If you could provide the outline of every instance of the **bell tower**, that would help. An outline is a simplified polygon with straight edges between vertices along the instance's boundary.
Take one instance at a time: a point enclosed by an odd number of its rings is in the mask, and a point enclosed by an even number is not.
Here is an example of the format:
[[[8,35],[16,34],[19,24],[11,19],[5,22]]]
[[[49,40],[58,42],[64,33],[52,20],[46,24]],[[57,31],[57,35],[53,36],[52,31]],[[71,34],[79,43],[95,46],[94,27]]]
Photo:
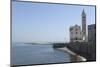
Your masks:
[[[84,42],[87,42],[87,29],[86,18],[86,14],[84,10],[85,9],[83,9],[81,17],[82,17],[82,35]]]

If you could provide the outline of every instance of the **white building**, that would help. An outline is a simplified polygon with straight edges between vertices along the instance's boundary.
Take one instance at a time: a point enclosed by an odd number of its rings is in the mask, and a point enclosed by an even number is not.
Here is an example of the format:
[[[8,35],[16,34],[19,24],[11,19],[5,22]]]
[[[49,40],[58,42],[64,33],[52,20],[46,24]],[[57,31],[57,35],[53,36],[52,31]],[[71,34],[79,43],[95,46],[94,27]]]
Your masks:
[[[71,26],[70,29],[70,41],[73,42],[82,42],[83,41],[82,38],[82,34],[81,27],[77,25],[73,26]]]
[[[87,30],[86,17],[86,13],[85,15],[84,9],[81,16],[82,22],[82,26],[74,25],[76,26],[71,26],[70,29],[70,42],[87,42],[88,41]],[[81,30],[81,28],[82,28],[82,29]]]

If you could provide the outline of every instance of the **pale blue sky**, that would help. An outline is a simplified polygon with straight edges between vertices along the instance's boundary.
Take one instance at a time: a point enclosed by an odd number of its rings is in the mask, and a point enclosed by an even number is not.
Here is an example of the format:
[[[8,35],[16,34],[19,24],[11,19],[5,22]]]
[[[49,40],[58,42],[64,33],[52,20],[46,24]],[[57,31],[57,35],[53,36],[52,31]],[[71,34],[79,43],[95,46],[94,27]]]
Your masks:
[[[87,16],[87,22],[88,26],[90,24],[94,24],[95,22],[95,7],[93,6],[82,6],[70,5],[54,4],[39,3],[23,2],[12,2],[12,38],[13,42],[68,42],[69,40],[69,27],[76,24],[81,25],[81,14],[83,10],[84,9]]]

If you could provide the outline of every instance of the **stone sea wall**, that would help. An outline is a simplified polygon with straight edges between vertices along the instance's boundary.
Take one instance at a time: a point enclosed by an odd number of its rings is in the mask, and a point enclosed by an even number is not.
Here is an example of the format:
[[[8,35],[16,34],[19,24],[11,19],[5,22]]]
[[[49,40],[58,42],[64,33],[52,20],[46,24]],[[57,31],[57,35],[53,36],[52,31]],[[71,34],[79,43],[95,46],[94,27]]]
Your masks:
[[[55,43],[53,47],[56,48],[61,48],[66,47],[75,53],[86,58],[88,62],[89,61],[96,61],[96,42],[95,41],[93,42],[86,42],[88,43],[84,42],[78,42],[64,43]]]

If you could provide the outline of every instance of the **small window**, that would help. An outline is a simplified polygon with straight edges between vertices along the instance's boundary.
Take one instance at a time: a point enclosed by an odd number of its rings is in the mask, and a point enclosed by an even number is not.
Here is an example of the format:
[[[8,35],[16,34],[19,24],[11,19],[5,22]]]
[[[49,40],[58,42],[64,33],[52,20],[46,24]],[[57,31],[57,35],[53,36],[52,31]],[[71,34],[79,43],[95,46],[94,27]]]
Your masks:
[[[86,18],[84,15],[82,18]]]
[[[76,34],[78,33],[77,31]]]
[[[74,28],[70,28],[70,31],[74,30],[72,29]]]

